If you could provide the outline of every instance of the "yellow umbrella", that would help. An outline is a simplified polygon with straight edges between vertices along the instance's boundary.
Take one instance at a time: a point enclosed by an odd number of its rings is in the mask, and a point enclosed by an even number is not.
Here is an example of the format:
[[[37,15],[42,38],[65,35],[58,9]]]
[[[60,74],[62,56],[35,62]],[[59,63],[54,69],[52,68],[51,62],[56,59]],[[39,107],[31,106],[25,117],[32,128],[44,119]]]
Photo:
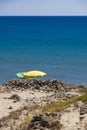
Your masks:
[[[39,71],[28,71],[30,72],[25,72],[23,77],[26,78],[35,78],[42,77],[46,76],[46,73]]]

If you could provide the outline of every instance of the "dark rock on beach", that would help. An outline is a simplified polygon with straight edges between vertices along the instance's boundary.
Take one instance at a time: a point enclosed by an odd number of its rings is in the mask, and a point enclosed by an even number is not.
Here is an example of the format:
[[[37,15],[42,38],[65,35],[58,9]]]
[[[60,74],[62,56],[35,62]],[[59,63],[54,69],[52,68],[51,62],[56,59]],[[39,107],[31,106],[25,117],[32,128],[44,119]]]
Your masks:
[[[11,99],[15,101],[15,102],[19,102],[21,99],[17,94],[13,94],[12,96],[7,99]]]
[[[34,116],[30,124],[28,125],[27,130],[35,130],[33,129],[38,130],[55,130],[55,125],[56,127],[56,129],[60,130],[60,129],[62,125],[61,124],[56,118],[58,118],[57,115],[54,115],[54,117],[51,115],[54,113],[50,114],[49,118],[48,115],[44,114],[46,115],[42,115]],[[54,118],[55,118],[55,119],[54,120]]]
[[[82,115],[87,114],[87,102],[83,104],[80,108],[80,115]]]
[[[54,80],[40,81],[42,80],[12,80],[7,83],[3,84],[3,86],[5,86],[9,89],[19,89],[17,90],[22,89],[32,89],[32,90],[36,89],[37,91],[37,89],[45,91],[45,90],[48,91],[57,91],[55,90],[60,91],[58,90],[63,91],[67,91],[71,88],[70,85],[67,84],[60,81]]]

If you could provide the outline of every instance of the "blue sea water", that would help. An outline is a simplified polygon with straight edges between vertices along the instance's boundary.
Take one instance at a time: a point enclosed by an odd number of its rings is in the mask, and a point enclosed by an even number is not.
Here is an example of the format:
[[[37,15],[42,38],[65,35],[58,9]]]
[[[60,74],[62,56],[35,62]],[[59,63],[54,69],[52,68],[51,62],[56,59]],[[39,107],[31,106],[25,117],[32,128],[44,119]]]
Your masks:
[[[17,79],[16,74],[18,72],[28,71],[33,70],[39,70],[47,73],[47,75],[44,79],[43,77],[42,80],[49,79],[55,79],[72,84],[86,84],[87,86],[87,17],[0,17],[0,84],[7,82],[9,80],[13,79]]]

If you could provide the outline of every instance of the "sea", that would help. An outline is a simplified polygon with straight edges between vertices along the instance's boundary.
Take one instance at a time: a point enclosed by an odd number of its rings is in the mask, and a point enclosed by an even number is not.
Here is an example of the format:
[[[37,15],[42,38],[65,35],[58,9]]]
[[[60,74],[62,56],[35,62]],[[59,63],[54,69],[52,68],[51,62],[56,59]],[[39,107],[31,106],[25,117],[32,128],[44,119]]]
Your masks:
[[[19,72],[23,72],[35,70],[46,72],[47,76],[42,78],[38,78],[41,80],[45,80],[54,79],[65,82],[72,85],[80,84],[84,84],[87,85],[87,17],[85,16],[0,16],[0,84],[2,84],[14,79],[20,79],[15,75]]]

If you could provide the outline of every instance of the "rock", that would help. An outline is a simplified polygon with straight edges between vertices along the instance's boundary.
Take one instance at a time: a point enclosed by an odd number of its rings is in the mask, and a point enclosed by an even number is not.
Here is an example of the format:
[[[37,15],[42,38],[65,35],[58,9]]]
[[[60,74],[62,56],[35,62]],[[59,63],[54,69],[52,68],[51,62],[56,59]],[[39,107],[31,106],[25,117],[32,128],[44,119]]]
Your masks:
[[[80,109],[80,115],[82,115],[87,114],[87,102],[81,106]]]
[[[8,109],[13,109],[11,105]]]
[[[12,96],[7,99],[12,99],[16,101],[17,102],[21,101],[20,100],[20,98],[17,94],[13,94]]]
[[[22,89],[20,90],[24,89],[22,90],[27,89],[34,89],[32,90],[36,89],[45,91],[45,90],[49,92],[52,91],[64,91],[65,92],[69,90],[70,86],[60,81],[54,80],[48,80],[44,81],[38,80],[31,80],[27,79],[29,80],[15,80],[7,81],[9,82],[3,85],[7,87],[5,88],[11,89],[15,89],[16,88],[18,90]]]
[[[45,129],[46,128],[50,128],[50,123],[49,125],[48,121],[44,120],[42,116],[41,115],[39,116],[34,116],[30,124],[28,125],[27,130],[31,130],[33,127],[33,129],[37,128],[35,129],[40,129],[40,130],[44,128]],[[35,126],[36,126],[36,127],[35,128]]]

